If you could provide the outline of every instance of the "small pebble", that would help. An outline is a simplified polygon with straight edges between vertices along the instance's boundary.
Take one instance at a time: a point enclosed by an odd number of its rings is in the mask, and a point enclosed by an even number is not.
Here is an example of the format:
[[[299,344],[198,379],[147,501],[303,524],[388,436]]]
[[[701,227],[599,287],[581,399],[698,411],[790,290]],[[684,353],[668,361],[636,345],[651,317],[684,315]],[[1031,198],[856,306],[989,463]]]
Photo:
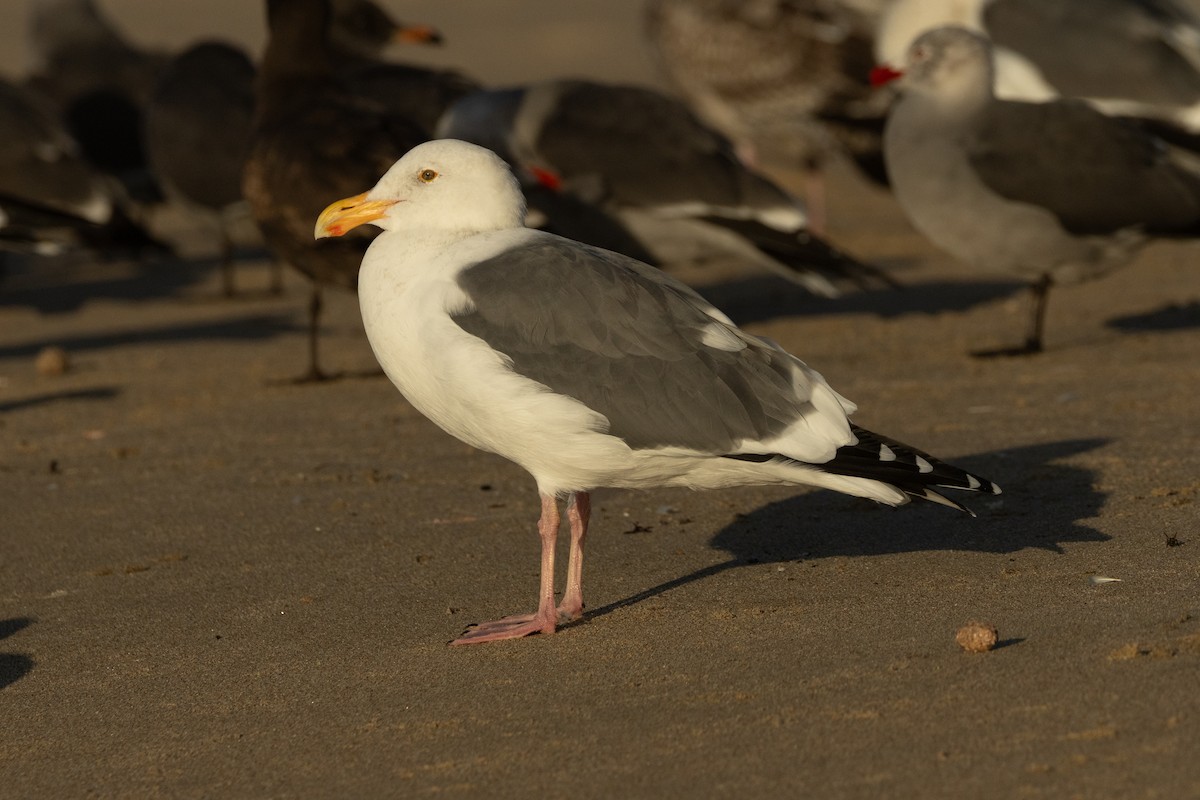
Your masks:
[[[46,346],[38,353],[35,360],[35,368],[37,373],[42,376],[58,376],[63,374],[70,368],[67,353],[63,348],[56,346]]]
[[[998,632],[994,625],[983,622],[974,621],[968,623],[959,629],[955,638],[960,647],[968,652],[976,653],[990,651],[996,646],[998,639]]]

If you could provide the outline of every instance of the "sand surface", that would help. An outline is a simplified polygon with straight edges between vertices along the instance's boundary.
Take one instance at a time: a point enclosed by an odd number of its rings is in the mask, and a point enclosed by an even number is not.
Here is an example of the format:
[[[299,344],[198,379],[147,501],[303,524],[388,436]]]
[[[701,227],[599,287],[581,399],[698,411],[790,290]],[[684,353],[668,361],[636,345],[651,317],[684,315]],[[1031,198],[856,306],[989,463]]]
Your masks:
[[[749,330],[781,341],[861,405],[858,422],[976,470],[1004,486],[1001,498],[969,497],[977,519],[932,505],[892,510],[831,493],[780,488],[597,493],[586,581],[588,617],[550,637],[467,648],[445,647],[469,622],[533,608],[537,581],[536,490],[520,468],[451,440],[408,406],[384,378],[359,377],[317,386],[286,383],[304,367],[305,285],[290,273],[284,297],[266,296],[266,262],[243,259],[240,299],[221,301],[211,259],[155,264],[51,261],[13,265],[0,285],[0,797],[896,797],[1179,798],[1200,796],[1200,358],[1200,291],[1196,247],[1156,243],[1129,270],[1052,296],[1048,353],[1032,359],[978,362],[965,351],[1018,339],[1027,302],[1020,285],[955,264],[915,235],[887,196],[840,172],[831,187],[833,239],[891,269],[907,288],[817,301],[772,278],[736,270],[690,276]],[[365,374],[374,366],[352,295],[332,293],[324,337],[327,367]],[[998,626],[1001,647],[967,655],[954,642],[956,629],[975,618]],[[47,344],[65,348],[71,368],[61,376],[38,375],[34,359]]]

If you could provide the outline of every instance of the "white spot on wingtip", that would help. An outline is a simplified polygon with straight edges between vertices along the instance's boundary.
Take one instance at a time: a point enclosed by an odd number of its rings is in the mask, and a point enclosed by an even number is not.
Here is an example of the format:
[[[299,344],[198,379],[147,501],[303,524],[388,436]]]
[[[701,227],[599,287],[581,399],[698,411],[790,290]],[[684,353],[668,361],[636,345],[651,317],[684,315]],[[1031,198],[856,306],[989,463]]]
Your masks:
[[[967,482],[968,488],[973,490],[978,488],[982,485],[980,481],[972,475],[968,474],[967,477]]]
[[[933,471],[932,464],[919,455],[914,457],[920,473],[929,473]]]
[[[881,444],[879,452],[879,460],[887,462],[896,460],[896,456],[893,450],[885,444]]]

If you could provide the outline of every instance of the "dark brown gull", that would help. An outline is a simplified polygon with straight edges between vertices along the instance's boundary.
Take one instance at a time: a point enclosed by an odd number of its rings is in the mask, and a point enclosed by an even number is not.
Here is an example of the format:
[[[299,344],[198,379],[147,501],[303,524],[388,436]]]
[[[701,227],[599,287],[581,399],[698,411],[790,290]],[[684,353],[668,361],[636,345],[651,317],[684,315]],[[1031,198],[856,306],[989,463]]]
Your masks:
[[[356,236],[334,241],[313,242],[312,221],[331,196],[340,196],[371,181],[408,149],[427,138],[426,132],[409,119],[361,98],[339,77],[328,37],[330,8],[327,0],[267,0],[269,39],[258,77],[253,132],[242,188],[266,241],[277,256],[309,278],[311,285],[309,309],[309,367],[303,378],[313,380],[329,377],[321,370],[317,353],[322,289],[331,286],[353,290],[357,284],[358,266],[371,237]]]

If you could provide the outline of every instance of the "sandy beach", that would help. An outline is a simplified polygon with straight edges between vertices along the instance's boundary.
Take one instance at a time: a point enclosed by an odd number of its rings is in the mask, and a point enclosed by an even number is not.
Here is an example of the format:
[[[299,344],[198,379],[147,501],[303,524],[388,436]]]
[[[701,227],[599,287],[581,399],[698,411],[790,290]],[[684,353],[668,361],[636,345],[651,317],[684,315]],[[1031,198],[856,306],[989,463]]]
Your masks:
[[[1154,243],[1126,270],[1051,297],[1047,353],[1027,359],[978,361],[967,350],[1015,342],[1024,329],[1027,297],[1021,284],[956,263],[916,235],[888,195],[841,168],[831,177],[831,239],[889,270],[904,286],[827,301],[738,266],[684,275],[749,331],[780,341],[861,406],[856,421],[996,480],[1004,495],[965,498],[976,518],[929,504],[892,509],[828,492],[780,488],[597,493],[589,548],[587,617],[552,636],[464,648],[445,646],[469,623],[532,608],[537,584],[537,491],[520,467],[452,440],[417,413],[375,369],[352,294],[330,293],[322,359],[352,377],[316,386],[287,382],[304,369],[306,284],[289,271],[283,296],[267,295],[268,262],[250,247],[239,264],[240,298],[223,301],[209,239],[196,230],[183,258],[156,263],[66,259],[13,263],[0,280],[0,797],[469,797],[1200,798],[1200,277],[1197,245]],[[501,82],[566,71],[654,83],[636,24],[639,3],[578,3],[546,3],[389,3],[407,16],[452,30],[472,11],[501,15],[524,62],[479,38],[438,55],[475,72],[508,61]],[[261,31],[257,3],[212,0],[223,25],[155,32],[147,0],[102,3],[149,41],[184,43],[192,31],[250,38]],[[541,62],[524,44],[545,23],[590,40]],[[989,653],[963,653],[954,633],[972,619],[996,625],[1001,644]],[[41,375],[34,363],[45,346],[63,347],[70,365],[63,375]],[[22,16],[4,4],[0,25],[9,44],[19,38]]]

